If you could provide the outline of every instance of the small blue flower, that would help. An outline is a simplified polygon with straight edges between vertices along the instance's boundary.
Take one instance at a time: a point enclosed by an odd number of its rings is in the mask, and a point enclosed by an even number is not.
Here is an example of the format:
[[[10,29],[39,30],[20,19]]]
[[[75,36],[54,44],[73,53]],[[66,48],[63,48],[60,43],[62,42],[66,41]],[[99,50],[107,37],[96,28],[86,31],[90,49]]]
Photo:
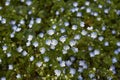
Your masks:
[[[66,66],[71,66],[72,64],[73,63],[69,60],[65,62],[66,64]]]
[[[27,0],[26,3],[27,6],[29,6],[33,3],[32,2],[31,0]]]
[[[116,45],[120,47],[120,42],[119,40],[116,44]]]
[[[109,42],[107,40],[105,43],[104,41],[104,46],[109,46]]]
[[[36,23],[39,23],[37,24],[41,23],[42,18],[41,20],[41,18],[36,18]]]
[[[78,5],[78,2],[74,2],[73,5],[75,7],[79,6]]]
[[[55,30],[51,29],[47,31],[47,34],[51,36],[52,35],[55,33]]]
[[[116,63],[117,62],[117,58],[115,57],[112,58],[112,63]]]
[[[55,70],[54,71],[55,75],[60,76],[61,72],[61,71],[57,69]]]
[[[50,60],[48,56],[45,56],[44,58],[44,62],[49,62],[49,60]]]
[[[76,69],[72,68],[70,68],[70,74],[73,75],[76,73]]]

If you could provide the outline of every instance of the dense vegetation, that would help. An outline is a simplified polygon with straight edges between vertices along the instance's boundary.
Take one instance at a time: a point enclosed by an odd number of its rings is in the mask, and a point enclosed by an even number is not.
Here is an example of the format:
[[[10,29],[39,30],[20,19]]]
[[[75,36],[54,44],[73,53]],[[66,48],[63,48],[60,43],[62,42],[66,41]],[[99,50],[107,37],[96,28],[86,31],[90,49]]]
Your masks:
[[[119,80],[120,78],[120,20],[120,0],[0,0],[0,79],[3,80]]]

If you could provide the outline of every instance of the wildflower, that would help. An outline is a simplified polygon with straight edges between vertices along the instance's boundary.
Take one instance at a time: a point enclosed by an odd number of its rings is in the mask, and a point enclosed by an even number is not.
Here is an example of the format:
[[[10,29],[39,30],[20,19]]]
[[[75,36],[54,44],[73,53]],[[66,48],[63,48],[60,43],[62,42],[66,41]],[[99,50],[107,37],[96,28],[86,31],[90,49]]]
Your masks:
[[[114,30],[112,30],[112,34],[116,34],[116,31]]]
[[[36,64],[37,67],[41,67],[42,66],[42,62],[38,61]]]
[[[6,19],[4,17],[1,21],[2,24],[5,24],[6,23]]]
[[[77,29],[77,25],[72,25],[72,30],[76,30]]]
[[[32,28],[33,24],[29,24],[28,27],[31,28]]]
[[[114,54],[119,54],[119,51],[118,50],[114,50]]]
[[[2,20],[2,16],[0,16],[0,22]]]
[[[97,21],[100,21],[102,19],[99,17],[98,16]]]
[[[12,30],[16,31],[17,27],[18,26],[14,25],[12,26]]]
[[[89,6],[90,4],[89,0],[88,2],[87,0],[85,3],[86,6]]]
[[[63,43],[66,41],[66,36],[62,36],[58,39]]]
[[[76,11],[75,8],[72,8],[71,11],[73,13]]]
[[[60,31],[61,33],[65,33],[63,32],[67,31],[63,28],[61,28]]]
[[[39,37],[42,38],[44,37],[44,33],[40,32],[42,33],[39,33]]]
[[[73,56],[71,56],[70,59],[72,62],[75,61],[76,58]]]
[[[38,47],[38,42],[36,40],[34,43],[33,41],[33,46],[36,47]]]
[[[71,66],[72,64],[73,63],[69,60],[64,62],[67,64],[65,65],[67,66]]]
[[[9,48],[5,45],[3,46],[2,47],[3,51],[5,51]]]
[[[65,27],[66,26],[69,26],[70,25],[69,22],[64,22]]]
[[[78,70],[78,72],[81,72],[79,73],[83,72],[84,69],[81,67],[79,67]]]
[[[116,57],[113,57],[112,59],[112,63],[116,63],[117,61]]]
[[[80,66],[84,66],[85,65],[85,61],[84,60],[80,60],[79,63]]]
[[[51,44],[50,49],[54,49],[53,50],[56,48],[54,47],[56,46],[52,45]]]
[[[67,54],[67,50],[62,50],[63,55],[64,54]]]
[[[23,51],[22,47],[20,45],[17,49],[17,50],[19,53]]]
[[[91,52],[89,53],[90,57],[94,57],[95,56],[94,52]]]
[[[56,25],[52,25],[52,28],[55,29],[56,29]]]
[[[120,42],[119,40],[116,44],[116,45],[120,47]]]
[[[58,41],[56,39],[52,39],[51,42],[52,45],[56,46],[58,43]]]
[[[105,31],[106,30],[106,26],[102,26],[102,30]]]
[[[33,13],[32,12],[30,9],[28,12],[29,15]]]
[[[78,40],[82,37],[78,34],[76,34],[74,37],[75,40]]]
[[[27,6],[29,6],[33,3],[32,2],[31,0],[27,0],[26,3]]]
[[[9,51],[7,54],[7,57],[11,57],[11,53]]]
[[[55,13],[57,17],[60,13],[58,12],[60,11],[57,11]]]
[[[5,6],[9,6],[10,5],[10,1],[6,1],[5,4]]]
[[[54,71],[55,75],[60,76],[61,72],[61,71],[57,69],[55,70]]]
[[[24,50],[22,53],[23,56],[26,56],[28,53]]]
[[[71,47],[76,45],[77,42],[74,40],[70,40],[69,44]]]
[[[26,0],[21,0],[19,1],[24,2]]]
[[[72,47],[72,51],[75,53],[79,52],[78,51],[78,48],[74,47]]]
[[[25,24],[25,21],[24,20],[20,20],[20,24],[23,24],[21,25]]]
[[[90,75],[89,73],[89,77],[92,79],[94,76],[95,78],[95,74],[91,73]]]
[[[120,10],[117,10],[116,13],[118,15],[120,15]]]
[[[46,50],[44,47],[41,47],[40,50],[41,54],[44,54]]]
[[[109,42],[107,40],[104,44],[104,46],[109,46]]]
[[[45,43],[47,43],[45,44],[50,46],[51,42],[51,40],[47,39]]]
[[[34,56],[32,56],[28,59],[31,61],[35,60],[34,59]]]
[[[91,38],[93,38],[93,39],[97,38],[97,33],[96,32],[92,32],[91,34]]]
[[[49,57],[47,56],[44,57],[44,62],[49,62]]]
[[[6,77],[2,77],[1,80],[6,80]]]
[[[93,30],[93,26],[89,27],[87,27],[87,30]]]
[[[21,31],[21,28],[17,28],[15,31],[17,32]]]
[[[57,57],[57,61],[61,62],[62,60],[62,58],[61,57]]]
[[[34,20],[33,17],[30,21],[30,24],[33,25],[34,24]]]
[[[85,24],[82,20],[80,23],[81,28],[82,27],[86,26],[85,25]]]
[[[80,74],[78,77],[78,80],[83,80],[83,78]]]
[[[92,12],[91,11],[91,8],[87,8],[86,11],[88,13]]]
[[[62,13],[64,10],[64,8],[62,7],[60,9]]]
[[[0,57],[0,65],[2,63],[2,59]]]
[[[70,74],[73,75],[76,73],[76,69],[72,68],[70,68]]]
[[[77,16],[76,14],[77,17],[82,17],[82,13],[81,12],[77,12]]]
[[[103,41],[104,37],[103,36],[99,36],[101,37],[98,37],[99,41]]]
[[[79,9],[78,7],[77,7],[74,8],[77,13]]]
[[[8,67],[9,70],[13,70],[13,65],[11,64],[9,64]]]
[[[55,30],[51,29],[47,31],[47,34],[51,36],[52,35],[55,33]]]
[[[36,23],[39,23],[37,24],[41,23],[41,18],[36,18]]]
[[[100,4],[99,3],[98,8],[101,8],[104,7]]]
[[[89,46],[88,49],[89,51],[93,50],[93,47]]]
[[[78,5],[78,2],[74,2],[73,5],[75,7],[79,6]]]
[[[26,44],[26,46],[30,46],[31,44],[31,42],[29,40]]]
[[[117,52],[120,52],[120,48],[116,49],[119,51]]]
[[[95,11],[93,15],[95,16],[98,16],[98,13],[96,12]]]
[[[33,35],[28,35],[28,39],[26,40],[31,41],[33,39]]]
[[[104,9],[104,13],[108,14],[109,10],[110,9]]]
[[[10,22],[11,25],[15,25],[16,23],[16,21],[12,20]]]
[[[17,80],[19,78],[21,78],[21,76],[22,75],[18,74],[16,76]]]
[[[61,61],[60,64],[61,67],[65,67],[66,65],[65,66],[65,61]]]
[[[95,49],[94,52],[95,55],[99,55],[100,54],[100,50],[99,49]]]
[[[113,80],[113,79],[110,75],[109,77],[108,75],[107,80]]]
[[[85,36],[86,34],[87,36],[87,31],[83,30],[82,30],[81,34]]]
[[[113,72],[114,75],[116,73],[115,68],[115,66],[113,65],[111,66],[110,66],[109,70]]]
[[[66,46],[63,46],[64,51],[65,50],[69,50],[70,49],[69,45],[64,45]]]
[[[85,6],[81,6],[80,9],[83,10],[85,9]]]

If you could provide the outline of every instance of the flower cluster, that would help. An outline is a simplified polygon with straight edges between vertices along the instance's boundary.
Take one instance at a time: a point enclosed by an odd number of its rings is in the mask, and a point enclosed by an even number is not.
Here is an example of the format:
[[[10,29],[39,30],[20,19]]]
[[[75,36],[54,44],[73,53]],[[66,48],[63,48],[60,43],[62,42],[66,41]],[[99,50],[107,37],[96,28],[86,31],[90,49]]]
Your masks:
[[[97,79],[106,80],[110,80],[114,79],[116,80],[120,78],[119,72],[120,72],[119,66],[120,50],[120,30],[119,26],[120,26],[119,20],[120,15],[119,4],[117,1],[106,0],[104,1],[92,0],[94,1],[78,0],[75,2],[71,0],[70,1],[64,0],[54,0],[50,1],[40,0],[19,0],[15,1],[9,0],[1,1],[0,6],[0,48],[1,46],[0,53],[0,80],[14,80],[18,79],[25,80],[33,79],[37,80],[41,79],[42,80],[50,80],[48,79],[57,80],[69,80],[73,79],[84,80],[84,79],[89,80],[99,80]]]

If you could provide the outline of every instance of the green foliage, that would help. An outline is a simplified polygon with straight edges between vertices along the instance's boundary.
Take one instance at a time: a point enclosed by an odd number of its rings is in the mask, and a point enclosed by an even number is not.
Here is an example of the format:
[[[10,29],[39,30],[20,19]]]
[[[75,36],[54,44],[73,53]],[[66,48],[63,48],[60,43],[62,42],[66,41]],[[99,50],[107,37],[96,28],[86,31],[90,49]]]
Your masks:
[[[110,1],[110,0],[97,1],[97,0],[90,1],[82,0],[24,0],[1,0],[0,3],[0,79],[3,80],[74,80],[72,79],[79,80],[116,80],[120,79],[120,64],[119,66],[120,60],[120,20],[120,4],[119,0]]]

